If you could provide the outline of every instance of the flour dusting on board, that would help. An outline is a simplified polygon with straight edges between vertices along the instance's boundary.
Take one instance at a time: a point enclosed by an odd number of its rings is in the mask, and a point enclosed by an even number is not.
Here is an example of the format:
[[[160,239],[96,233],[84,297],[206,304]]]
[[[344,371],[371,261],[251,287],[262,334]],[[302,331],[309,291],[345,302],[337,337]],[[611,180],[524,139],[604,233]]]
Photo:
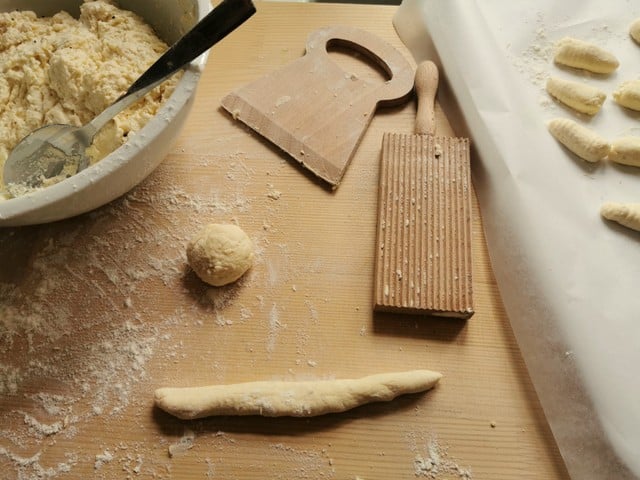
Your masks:
[[[216,218],[235,223],[237,216],[253,212],[254,204],[243,192],[252,174],[237,158],[233,158],[228,169],[233,188],[215,189],[196,195],[164,179],[162,165],[149,179],[120,199],[107,206],[77,219],[67,219],[65,228],[40,227],[0,231],[0,261],[10,259],[19,267],[14,271],[0,270],[0,434],[0,467],[20,479],[52,478],[87,467],[103,476],[114,468],[135,475],[145,473],[157,478],[172,478],[167,467],[172,457],[192,447],[188,437],[166,451],[163,463],[150,458],[150,445],[117,440],[118,435],[106,434],[101,448],[91,452],[82,451],[77,442],[96,428],[101,431],[129,410],[148,411],[147,393],[157,381],[150,362],[174,364],[185,356],[183,342],[172,337],[172,328],[185,328],[187,337],[205,324],[226,328],[251,320],[264,324],[269,337],[264,343],[274,348],[279,323],[277,307],[259,303],[237,305],[238,290],[259,279],[252,273],[236,285],[219,289],[208,288],[196,280],[186,265],[185,244],[198,228]],[[152,292],[175,292],[184,299],[179,307],[153,302]],[[265,232],[255,227],[256,264],[264,263]],[[239,314],[227,317],[226,309],[239,308]],[[269,221],[275,210],[267,210],[264,221]]]
[[[416,434],[409,434],[408,438],[410,442],[410,448],[415,454],[413,462],[415,478],[438,479],[472,480],[473,476],[471,470],[458,464],[456,460],[451,457],[447,447],[441,444],[437,437],[432,435],[425,440],[418,440]],[[422,442],[422,446],[418,446],[418,442]]]
[[[316,479],[323,478],[330,479],[335,477],[335,469],[326,449],[320,451],[297,449],[281,443],[270,445],[272,454],[278,457],[282,457],[286,460],[286,464],[289,468],[289,472],[281,472],[277,478],[288,479]]]

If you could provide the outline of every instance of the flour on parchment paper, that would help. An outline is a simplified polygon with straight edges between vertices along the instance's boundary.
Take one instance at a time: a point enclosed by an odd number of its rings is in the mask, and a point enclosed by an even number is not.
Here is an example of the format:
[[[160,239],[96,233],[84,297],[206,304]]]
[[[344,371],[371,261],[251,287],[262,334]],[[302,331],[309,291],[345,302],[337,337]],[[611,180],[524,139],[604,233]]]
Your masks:
[[[535,36],[533,42],[520,52],[510,52],[512,63],[519,72],[527,77],[530,82],[541,89],[544,89],[546,81],[549,76],[550,65],[553,60],[554,52],[553,42],[549,38],[543,17],[540,13],[537,17],[537,25],[535,31]]]
[[[101,453],[97,454],[95,457],[94,470],[98,470],[104,465],[109,463],[113,461],[114,457],[113,453],[108,450],[106,450]]]

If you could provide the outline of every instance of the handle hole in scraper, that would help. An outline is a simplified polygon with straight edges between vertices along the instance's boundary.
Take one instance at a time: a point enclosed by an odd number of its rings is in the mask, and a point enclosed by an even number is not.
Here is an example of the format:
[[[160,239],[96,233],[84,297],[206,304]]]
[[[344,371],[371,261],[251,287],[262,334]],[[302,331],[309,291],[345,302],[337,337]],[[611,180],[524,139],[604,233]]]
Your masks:
[[[392,79],[391,72],[387,71],[381,62],[376,61],[374,54],[360,46],[341,39],[332,39],[327,44],[327,52],[331,60],[345,72],[350,75],[355,79],[360,79],[373,84],[382,84]]]

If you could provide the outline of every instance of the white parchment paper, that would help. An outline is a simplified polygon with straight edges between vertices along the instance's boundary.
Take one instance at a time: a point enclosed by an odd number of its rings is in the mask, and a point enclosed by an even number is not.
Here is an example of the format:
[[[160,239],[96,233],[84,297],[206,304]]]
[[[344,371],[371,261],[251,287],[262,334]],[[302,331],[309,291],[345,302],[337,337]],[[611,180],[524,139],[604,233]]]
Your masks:
[[[640,234],[603,220],[598,211],[605,201],[640,202],[640,169],[619,166],[607,161],[594,165],[582,161],[560,146],[547,132],[545,122],[554,117],[573,118],[608,138],[640,134],[640,115],[617,106],[610,95],[622,81],[640,77],[640,47],[627,35],[630,22],[640,16],[640,3],[623,0],[539,0],[535,2],[494,0],[404,0],[394,19],[396,30],[418,60],[433,59],[443,71],[439,100],[461,134],[470,136],[476,150],[472,167],[474,184],[479,198],[491,260],[506,309],[532,379],[569,472],[575,479],[640,478]],[[553,42],[568,35],[595,43],[614,53],[622,64],[610,77],[561,68],[553,64]],[[598,87],[609,94],[602,110],[593,118],[580,116],[552,101],[543,89],[549,75],[581,81]]]

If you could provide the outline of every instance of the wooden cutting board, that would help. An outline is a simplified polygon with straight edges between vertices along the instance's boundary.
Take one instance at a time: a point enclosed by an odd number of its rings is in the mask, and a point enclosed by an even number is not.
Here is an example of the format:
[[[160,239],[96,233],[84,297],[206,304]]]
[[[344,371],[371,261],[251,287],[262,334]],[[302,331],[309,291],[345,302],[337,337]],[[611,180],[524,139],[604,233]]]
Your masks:
[[[240,28],[212,51],[184,130],[173,149],[153,175],[130,193],[92,213],[53,224],[0,230],[0,325],[5,326],[0,343],[0,466],[0,478],[35,477],[41,471],[54,480],[71,478],[180,480],[187,479],[427,479],[428,458],[471,471],[473,480],[564,480],[568,478],[505,315],[486,251],[477,201],[472,197],[475,313],[472,322],[433,318],[421,322],[407,315],[371,313],[378,174],[381,140],[385,132],[412,132],[416,113],[413,102],[379,111],[365,133],[340,189],[310,188],[308,179],[290,165],[286,155],[250,135],[217,106],[226,93],[301,56],[308,33],[337,22],[372,31],[405,53],[391,23],[396,7],[344,4],[261,2],[249,28]],[[349,378],[413,368],[430,368],[446,375],[435,390],[316,419],[218,418],[183,422],[153,408],[153,390],[163,385],[186,386],[273,379]],[[185,244],[201,225],[214,221],[238,223],[256,242],[256,264],[242,283],[223,290],[208,289],[185,267]],[[453,134],[439,107],[436,112],[440,133]],[[433,480],[461,479],[461,473],[440,471]]]
[[[223,98],[222,105],[231,114],[271,141],[334,188],[338,186],[366,129],[370,123],[377,107],[394,105],[404,102],[411,92],[413,84],[413,71],[411,66],[399,51],[375,35],[360,29],[342,26],[333,26],[314,31],[309,35],[304,56],[242,87]],[[333,44],[343,46],[376,62],[388,76],[387,81],[375,83],[343,69],[331,59],[328,53]]]

